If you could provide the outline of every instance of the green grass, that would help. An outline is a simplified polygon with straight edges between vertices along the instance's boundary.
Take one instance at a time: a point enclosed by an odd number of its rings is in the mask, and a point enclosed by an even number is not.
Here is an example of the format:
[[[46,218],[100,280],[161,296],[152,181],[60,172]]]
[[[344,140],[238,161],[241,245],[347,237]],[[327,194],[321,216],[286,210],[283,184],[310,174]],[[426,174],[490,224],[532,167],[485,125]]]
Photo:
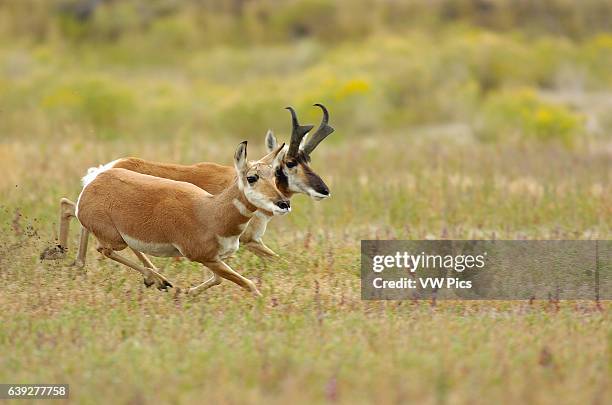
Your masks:
[[[227,281],[195,298],[145,288],[138,273],[101,258],[91,246],[85,270],[64,267],[66,263],[38,262],[38,253],[53,240],[59,197],[75,198],[79,190],[78,177],[91,165],[127,154],[168,161],[192,162],[202,159],[229,163],[234,145],[230,139],[186,144],[183,140],[145,144],[123,141],[84,143],[75,137],[54,145],[14,141],[1,144],[3,177],[0,183],[3,197],[0,275],[3,291],[0,297],[0,382],[69,382],[73,399],[80,403],[104,403],[110,398],[119,403],[195,403],[219,401],[240,403],[338,401],[344,403],[384,402],[467,403],[513,402],[540,403],[598,403],[610,396],[609,375],[611,334],[608,302],[599,311],[593,302],[561,303],[560,308],[546,302],[437,302],[361,302],[359,286],[359,240],[363,238],[610,238],[609,158],[596,149],[571,151],[561,148],[534,146],[529,149],[381,135],[352,142],[322,143],[313,158],[313,167],[328,181],[334,197],[318,204],[297,195],[292,215],[272,221],[265,239],[284,259],[267,263],[242,250],[229,264],[257,283],[265,298],[257,300]],[[197,264],[156,259],[165,274],[181,288],[203,281],[208,274]],[[251,157],[263,153],[262,137],[252,139]],[[72,247],[78,235],[73,224]]]
[[[104,2],[89,21],[81,24],[56,7],[68,2],[25,0],[0,4],[0,383],[70,383],[72,402],[143,404],[172,403],[460,403],[599,404],[612,397],[610,303],[578,302],[365,302],[360,300],[359,251],[360,239],[610,239],[612,235],[611,139],[612,73],[611,7],[603,0],[547,2],[546,11],[536,2],[449,0],[430,2],[380,2],[309,0],[223,3],[195,2]],[[291,215],[271,221],[264,239],[283,259],[265,262],[242,250],[228,264],[256,282],[264,297],[258,301],[228,281],[194,298],[146,289],[139,274],[100,257],[92,245],[85,270],[66,267],[75,254],[77,230],[73,223],[68,260],[40,263],[37,256],[56,239],[60,197],[77,198],[86,168],[126,156],[180,163],[207,161],[229,164],[238,141],[249,139],[249,157],[263,155],[263,134],[271,127],[283,142],[289,134],[289,115],[282,107],[294,105],[303,123],[318,123],[317,101],[328,106],[336,131],[314,152],[312,166],[329,184],[333,198],[318,203],[296,195]],[[153,259],[164,274],[181,288],[203,281],[209,275],[201,266],[184,261]]]

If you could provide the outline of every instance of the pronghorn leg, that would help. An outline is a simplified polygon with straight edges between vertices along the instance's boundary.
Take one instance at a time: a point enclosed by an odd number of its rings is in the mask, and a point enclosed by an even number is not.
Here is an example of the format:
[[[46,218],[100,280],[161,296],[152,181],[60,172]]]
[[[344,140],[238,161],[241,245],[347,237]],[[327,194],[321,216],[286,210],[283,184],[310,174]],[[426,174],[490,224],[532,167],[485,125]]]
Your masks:
[[[70,218],[75,217],[75,210],[76,206],[74,202],[71,201],[66,198],[62,198],[60,201],[60,225],[59,240],[59,244],[65,251],[68,246],[68,235],[70,222]]]
[[[250,291],[255,295],[259,297],[263,295],[258,291],[258,290],[253,282],[238,273],[222,261],[218,260],[219,261],[205,262],[201,262],[218,276],[224,278],[237,284],[243,288]],[[194,293],[198,292],[199,285],[190,289],[187,293]],[[206,287],[207,289],[210,285]]]
[[[53,260],[65,258],[68,246],[68,239],[69,227],[71,218],[75,216],[75,203],[63,197],[60,201],[59,230],[59,239],[58,244],[51,247],[47,247],[40,255],[40,260]]]
[[[272,216],[267,215],[257,211],[254,216],[250,220],[246,228],[240,238],[240,242],[249,250],[258,256],[264,258],[276,258],[280,256],[265,245],[261,239],[266,230],[268,222],[271,220]]]
[[[200,293],[205,290],[216,285],[221,284],[222,280],[220,276],[213,272],[211,278],[200,284],[187,290],[187,294],[191,295],[195,295]]]
[[[248,241],[244,243],[245,248],[252,252],[258,256],[265,259],[272,258],[279,258],[280,256],[268,247],[260,240],[255,240],[251,241]]]
[[[165,290],[169,287],[173,287],[171,283],[160,274],[152,269],[144,267],[139,264],[132,261],[121,256],[109,248],[99,247],[98,251],[107,257],[111,259],[127,266],[137,271],[143,275],[145,285],[149,287],[154,284],[160,290]]]
[[[84,267],[85,263],[86,254],[87,254],[88,239],[90,231],[85,228],[86,227],[81,227],[81,230],[79,242],[79,247],[76,260],[70,265],[80,268]]]
[[[138,251],[132,248],[130,248],[131,250],[137,257],[142,263],[145,267],[152,269],[156,271],[158,270],[148,257],[141,252]]]

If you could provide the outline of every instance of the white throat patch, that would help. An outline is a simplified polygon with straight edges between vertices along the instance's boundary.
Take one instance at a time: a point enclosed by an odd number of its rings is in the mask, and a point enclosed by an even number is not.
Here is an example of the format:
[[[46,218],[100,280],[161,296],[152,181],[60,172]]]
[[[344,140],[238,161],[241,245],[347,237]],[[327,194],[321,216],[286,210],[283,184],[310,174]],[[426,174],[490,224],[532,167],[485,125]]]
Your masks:
[[[242,216],[249,217],[253,216],[253,212],[247,209],[247,208],[241,201],[236,198],[234,198],[232,202]]]
[[[259,208],[276,214],[281,213],[286,213],[291,210],[282,210],[274,204],[264,195],[247,186],[244,190],[244,194],[249,202]]]

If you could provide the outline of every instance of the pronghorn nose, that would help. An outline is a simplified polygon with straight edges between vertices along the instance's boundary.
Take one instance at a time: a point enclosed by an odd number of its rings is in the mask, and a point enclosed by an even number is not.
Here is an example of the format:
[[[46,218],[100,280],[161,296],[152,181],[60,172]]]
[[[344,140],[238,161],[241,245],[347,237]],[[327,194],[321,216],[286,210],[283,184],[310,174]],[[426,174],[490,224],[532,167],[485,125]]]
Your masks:
[[[282,209],[287,210],[290,208],[290,204],[289,200],[280,200],[275,203],[275,205]]]
[[[329,189],[326,187],[325,187],[320,190],[319,189],[320,194],[325,195],[325,196],[329,195]]]

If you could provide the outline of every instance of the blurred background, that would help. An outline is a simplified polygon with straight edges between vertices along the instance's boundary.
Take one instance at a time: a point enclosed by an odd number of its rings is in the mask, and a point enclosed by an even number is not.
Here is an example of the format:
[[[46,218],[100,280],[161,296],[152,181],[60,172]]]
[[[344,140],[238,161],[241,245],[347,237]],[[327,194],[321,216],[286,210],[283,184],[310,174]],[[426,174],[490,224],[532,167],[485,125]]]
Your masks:
[[[279,226],[282,232],[333,226],[354,232],[351,239],[378,237],[466,237],[491,235],[575,238],[609,234],[612,136],[612,2],[605,0],[435,0],[290,0],[286,1],[140,0],[0,0],[0,190],[6,196],[8,221],[16,208],[44,221],[50,232],[60,196],[76,198],[86,168],[129,155],[160,161],[188,163],[211,161],[229,165],[237,143],[247,138],[251,158],[264,153],[263,136],[269,127],[285,142],[291,130],[287,105],[295,106],[303,123],[318,124],[321,112],[311,104],[319,102],[328,106],[335,131],[314,153],[312,164],[332,189],[333,201],[315,204],[305,198],[296,199],[295,212]]]
[[[609,396],[610,316],[598,303],[458,302],[362,302],[360,294],[360,239],[612,239],[612,2],[608,0],[227,0],[0,0],[0,349],[0,382],[71,383],[71,401],[92,404],[111,397],[117,403],[248,403],[468,403],[602,403]],[[60,197],[76,200],[87,168],[130,155],[157,161],[185,163],[211,161],[230,165],[237,143],[247,138],[250,158],[264,155],[264,134],[271,127],[281,142],[289,139],[290,121],[285,105],[295,106],[303,124],[320,122],[319,102],[328,106],[335,131],[312,154],[312,167],[330,187],[332,198],[318,202],[296,195],[290,215],[271,221],[263,240],[283,259],[266,263],[241,248],[229,264],[256,283],[266,298],[257,302],[230,282],[193,299],[144,289],[140,275],[100,257],[92,240],[85,271],[65,266],[75,257],[79,225],[72,223],[67,260],[39,262],[40,252],[56,243]],[[208,278],[207,270],[196,263],[153,258],[164,274],[182,289]]]
[[[606,137],[612,128],[612,2],[605,0],[433,0],[297,0],[227,1],[203,0],[1,0],[0,5],[0,137],[57,137],[76,132],[90,139],[110,140],[123,137],[164,138],[208,134],[239,139],[273,128],[288,130],[288,119],[282,107],[293,104],[307,121],[317,121],[317,112],[309,106],[314,102],[324,102],[331,110],[334,124],[341,129],[333,138],[395,132],[472,138],[481,141],[554,141],[573,147],[585,137]]]

